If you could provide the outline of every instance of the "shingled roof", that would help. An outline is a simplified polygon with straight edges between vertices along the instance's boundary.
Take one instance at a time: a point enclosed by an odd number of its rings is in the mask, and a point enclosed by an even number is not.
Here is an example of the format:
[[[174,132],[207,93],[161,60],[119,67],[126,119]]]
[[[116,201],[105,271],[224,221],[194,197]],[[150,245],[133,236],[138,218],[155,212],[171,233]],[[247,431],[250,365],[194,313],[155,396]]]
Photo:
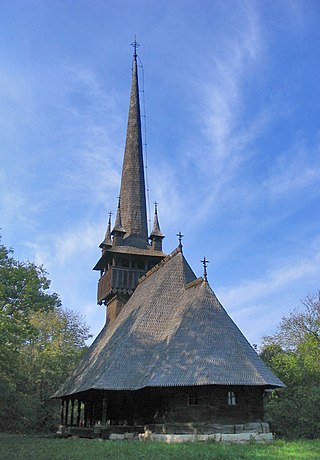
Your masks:
[[[267,388],[285,386],[263,362],[225,311],[207,282],[201,278],[197,279],[183,255],[179,247],[143,277],[135,291],[113,323],[105,326],[74,373],[65,384],[54,396],[61,397],[92,389],[107,390],[135,390],[147,387],[156,387],[206,385],[253,385]]]

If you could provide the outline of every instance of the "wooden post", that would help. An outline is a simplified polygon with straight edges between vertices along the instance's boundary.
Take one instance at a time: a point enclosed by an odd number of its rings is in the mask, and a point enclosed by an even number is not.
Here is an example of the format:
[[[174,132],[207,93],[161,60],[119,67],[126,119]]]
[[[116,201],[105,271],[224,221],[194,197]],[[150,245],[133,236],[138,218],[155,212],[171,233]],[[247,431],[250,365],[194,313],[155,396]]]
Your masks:
[[[69,399],[67,399],[66,402],[65,418],[65,425],[68,426],[68,415],[69,403]]]
[[[81,415],[81,401],[79,398],[77,401],[77,421],[76,423],[78,427],[80,427]]]
[[[84,404],[84,427],[87,427],[88,417],[88,404],[86,401]]]
[[[106,425],[107,419],[107,400],[106,396],[103,396],[102,407],[102,425]]]
[[[94,402],[90,401],[89,410],[89,427],[92,427],[94,423],[92,422],[94,422],[93,415],[93,403]]]
[[[72,427],[74,420],[74,401],[75,403],[74,399],[71,399],[71,411],[70,424]]]
[[[65,402],[63,398],[61,401],[61,425],[65,424],[64,423],[64,402]]]

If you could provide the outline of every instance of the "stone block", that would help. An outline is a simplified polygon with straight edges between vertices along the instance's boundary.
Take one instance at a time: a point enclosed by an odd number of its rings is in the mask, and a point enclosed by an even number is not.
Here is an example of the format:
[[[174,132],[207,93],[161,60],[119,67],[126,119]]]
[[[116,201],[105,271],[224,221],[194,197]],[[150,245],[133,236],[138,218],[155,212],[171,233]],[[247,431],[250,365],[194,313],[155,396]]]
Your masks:
[[[208,441],[213,441],[220,442],[221,440],[221,435],[222,437],[221,433],[213,433],[208,435]]]
[[[166,435],[167,439],[166,442],[169,443],[175,443],[194,442],[196,439],[196,435],[192,434],[182,434],[178,435]]]
[[[111,432],[109,439],[112,440],[124,440],[124,434],[112,433]]]
[[[255,439],[259,442],[271,442],[273,441],[273,437],[272,433],[268,432],[270,433],[261,433],[256,435]]]
[[[242,433],[244,429],[244,428],[243,424],[237,424],[235,425],[234,426],[234,430],[236,434],[238,433]]]
[[[165,434],[158,434],[152,433],[151,437],[151,441],[162,442],[167,442],[167,435]],[[140,435],[139,438],[140,440]]]
[[[248,423],[244,424],[244,431],[247,432],[253,432],[257,433],[261,432],[261,423],[259,422],[250,422],[252,423]]]
[[[208,441],[208,436],[210,435],[202,434],[197,434],[195,439],[197,440],[195,441],[206,442]]]
[[[263,434],[264,433],[270,433],[270,428],[268,423],[266,422],[262,422],[261,425]]]

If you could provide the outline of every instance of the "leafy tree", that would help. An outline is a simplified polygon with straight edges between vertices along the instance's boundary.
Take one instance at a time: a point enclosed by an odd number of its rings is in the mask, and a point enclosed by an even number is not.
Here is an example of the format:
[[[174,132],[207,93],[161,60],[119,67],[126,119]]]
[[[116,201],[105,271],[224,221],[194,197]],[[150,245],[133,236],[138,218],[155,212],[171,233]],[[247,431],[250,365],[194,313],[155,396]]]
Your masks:
[[[276,432],[289,437],[320,437],[320,308],[320,292],[303,300],[300,308],[294,310],[281,321],[276,334],[264,338],[261,356],[272,369],[287,385],[287,389],[274,391],[266,404],[266,414]]]
[[[86,348],[85,342],[90,336],[88,330],[81,317],[72,311],[63,309],[58,295],[49,291],[50,282],[44,269],[29,262],[20,262],[13,257],[13,252],[0,243],[0,430],[21,430],[19,431],[46,429],[56,423],[57,402],[50,400],[50,396],[72,370]]]

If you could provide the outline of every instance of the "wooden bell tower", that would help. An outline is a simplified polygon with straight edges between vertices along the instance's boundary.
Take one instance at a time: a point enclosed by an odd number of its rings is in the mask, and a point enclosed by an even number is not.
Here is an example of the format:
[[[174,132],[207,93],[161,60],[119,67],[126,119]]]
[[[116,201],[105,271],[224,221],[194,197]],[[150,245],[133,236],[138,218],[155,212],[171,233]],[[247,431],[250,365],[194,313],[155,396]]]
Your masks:
[[[97,300],[98,304],[105,304],[107,308],[106,320],[109,323],[115,319],[137,286],[139,278],[145,275],[147,271],[160,262],[166,255],[162,250],[162,240],[164,236],[161,232],[158,219],[157,204],[155,206],[154,225],[150,237],[148,237],[144,171],[142,146],[141,125],[137,61],[137,41],[133,43],[134,49],[131,91],[126,140],[122,172],[120,193],[114,227],[111,232],[111,212],[109,216],[107,230],[104,241],[100,245],[102,254],[94,269],[100,271]]]

